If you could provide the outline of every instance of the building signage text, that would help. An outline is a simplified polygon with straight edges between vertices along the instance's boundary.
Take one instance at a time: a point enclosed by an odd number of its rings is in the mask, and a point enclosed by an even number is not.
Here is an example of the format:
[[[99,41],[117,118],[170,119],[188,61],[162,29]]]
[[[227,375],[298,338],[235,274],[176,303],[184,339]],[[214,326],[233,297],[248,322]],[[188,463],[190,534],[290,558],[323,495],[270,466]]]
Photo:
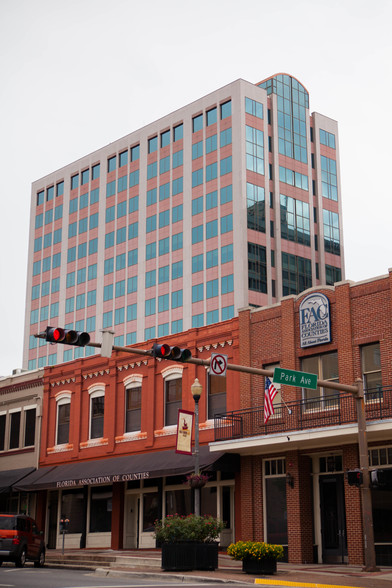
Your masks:
[[[300,333],[301,348],[304,348],[330,342],[331,340],[330,315],[330,307],[328,298],[323,293],[312,293],[304,298],[299,307]]]
[[[56,482],[56,487],[60,488],[82,486],[89,485],[108,484],[116,482],[120,482],[138,480],[145,479],[150,477],[150,472],[139,472],[137,473],[121,474],[101,476],[95,476],[83,478],[79,478],[60,481]]]

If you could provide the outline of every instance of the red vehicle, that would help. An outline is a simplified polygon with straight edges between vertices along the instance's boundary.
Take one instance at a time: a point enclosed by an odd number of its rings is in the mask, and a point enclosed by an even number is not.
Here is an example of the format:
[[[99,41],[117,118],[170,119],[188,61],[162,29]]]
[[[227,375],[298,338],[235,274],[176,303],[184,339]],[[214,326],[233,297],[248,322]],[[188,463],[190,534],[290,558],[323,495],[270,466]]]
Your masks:
[[[34,561],[34,567],[40,567],[44,566],[45,560],[45,547],[42,532],[39,531],[35,521],[31,518],[25,515],[0,514],[0,565],[5,561],[13,561],[17,567],[24,567],[26,560]]]

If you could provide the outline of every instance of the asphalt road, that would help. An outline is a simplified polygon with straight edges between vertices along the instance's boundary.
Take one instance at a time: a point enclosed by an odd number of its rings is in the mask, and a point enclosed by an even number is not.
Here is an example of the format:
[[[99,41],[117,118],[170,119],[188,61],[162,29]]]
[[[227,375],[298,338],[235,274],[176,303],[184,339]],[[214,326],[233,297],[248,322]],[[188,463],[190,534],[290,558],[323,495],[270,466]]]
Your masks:
[[[171,579],[164,580],[158,577],[156,583],[149,578],[145,578],[125,576],[114,577],[110,576],[101,577],[93,572],[89,572],[77,570],[70,570],[50,568],[37,569],[28,565],[23,568],[17,568],[12,564],[4,564],[0,569],[0,588],[119,588],[139,586],[155,588],[169,585],[174,588],[176,586],[184,588],[184,583],[179,583],[177,579],[169,580]],[[192,586],[201,586],[201,584],[193,583],[185,583],[186,588],[192,588]],[[208,586],[214,586],[222,588],[222,584],[218,584],[208,583]],[[250,588],[248,583],[245,587]],[[206,582],[202,584],[206,587]],[[241,587],[241,583],[236,586]]]

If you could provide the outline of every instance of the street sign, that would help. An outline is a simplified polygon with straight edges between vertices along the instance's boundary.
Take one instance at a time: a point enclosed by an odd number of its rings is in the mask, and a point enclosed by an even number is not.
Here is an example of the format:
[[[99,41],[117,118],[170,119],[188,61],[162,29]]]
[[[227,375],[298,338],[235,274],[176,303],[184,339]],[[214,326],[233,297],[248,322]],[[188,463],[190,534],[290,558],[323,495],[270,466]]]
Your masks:
[[[289,385],[297,387],[302,387],[315,390],[317,389],[317,374],[306,373],[287,369],[279,368],[274,368],[273,382],[276,383]]]
[[[211,354],[210,369],[213,375],[222,376],[226,376],[228,356],[223,354]]]

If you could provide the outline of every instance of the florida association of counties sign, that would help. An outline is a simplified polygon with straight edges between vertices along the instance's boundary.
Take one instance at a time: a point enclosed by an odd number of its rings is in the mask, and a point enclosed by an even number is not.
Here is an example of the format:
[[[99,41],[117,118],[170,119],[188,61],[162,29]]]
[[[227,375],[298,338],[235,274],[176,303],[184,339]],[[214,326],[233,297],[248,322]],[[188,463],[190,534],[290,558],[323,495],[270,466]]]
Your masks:
[[[299,308],[300,322],[300,334],[301,348],[304,348],[329,342],[331,341],[330,314],[330,306],[328,298],[323,293],[312,293],[305,297],[301,303]]]

